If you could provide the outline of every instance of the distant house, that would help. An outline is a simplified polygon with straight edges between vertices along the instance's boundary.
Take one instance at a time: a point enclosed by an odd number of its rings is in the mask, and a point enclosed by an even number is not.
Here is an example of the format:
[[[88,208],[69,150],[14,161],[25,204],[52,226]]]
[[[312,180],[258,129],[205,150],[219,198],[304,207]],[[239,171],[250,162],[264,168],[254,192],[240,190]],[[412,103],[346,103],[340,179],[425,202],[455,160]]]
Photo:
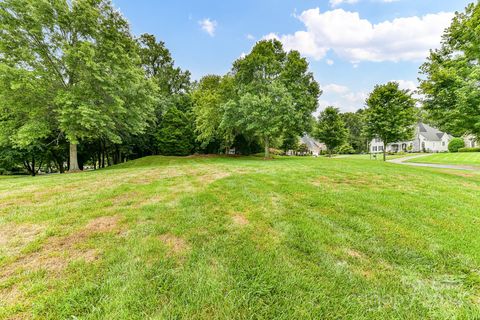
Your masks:
[[[465,147],[470,148],[480,147],[480,141],[477,140],[476,136],[475,136],[472,134],[465,134],[463,137],[465,143]]]
[[[307,150],[308,150],[309,154],[316,156],[320,155],[321,152],[326,150],[327,148],[325,144],[318,141],[314,139],[308,135],[304,135],[304,136],[300,138],[300,143],[306,146]]]
[[[415,134],[413,139],[408,141],[401,141],[387,144],[386,148],[386,152],[407,152],[405,151],[414,152],[448,152],[448,144],[453,137],[447,133],[441,131],[424,123],[418,123],[418,124],[415,130]],[[381,139],[376,138],[371,141],[370,146],[370,153],[379,153],[383,152],[383,143]]]

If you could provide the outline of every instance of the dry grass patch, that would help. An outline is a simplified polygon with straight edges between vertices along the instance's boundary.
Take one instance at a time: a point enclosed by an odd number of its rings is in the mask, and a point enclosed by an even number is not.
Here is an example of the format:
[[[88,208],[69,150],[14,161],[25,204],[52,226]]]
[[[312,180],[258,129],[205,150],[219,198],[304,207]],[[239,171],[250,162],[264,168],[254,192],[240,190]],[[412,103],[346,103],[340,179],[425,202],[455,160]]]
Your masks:
[[[249,220],[243,215],[239,214],[237,214],[232,217],[232,219],[233,223],[238,226],[245,226],[249,224]]]
[[[357,251],[353,249],[348,249],[347,248],[346,253],[349,257],[360,259],[363,259],[364,257],[364,255],[360,252]]]
[[[52,237],[48,239],[38,251],[25,255],[6,265],[0,272],[0,280],[5,280],[20,271],[30,271],[45,270],[54,273],[58,273],[62,271],[67,267],[69,262],[82,259],[87,262],[92,262],[98,259],[100,252],[96,249],[84,249],[77,247],[87,240],[91,235],[99,233],[104,233],[116,230],[120,231],[118,227],[119,216],[108,216],[94,219],[88,222],[86,226],[79,231],[63,237]]]
[[[184,253],[190,249],[190,247],[188,243],[182,238],[174,235],[170,233],[167,233],[160,236],[159,235],[159,240],[165,244],[168,248],[170,253],[173,254],[180,254]]]
[[[0,226],[0,250],[9,255],[17,253],[30,243],[36,240],[45,230],[45,226],[36,224],[22,224],[8,223]]]
[[[366,186],[370,187],[374,187],[379,183],[376,181],[374,182],[372,178],[368,176],[363,176],[335,177],[321,176],[310,182],[315,186],[329,186],[333,185],[350,186],[355,186],[362,187]]]

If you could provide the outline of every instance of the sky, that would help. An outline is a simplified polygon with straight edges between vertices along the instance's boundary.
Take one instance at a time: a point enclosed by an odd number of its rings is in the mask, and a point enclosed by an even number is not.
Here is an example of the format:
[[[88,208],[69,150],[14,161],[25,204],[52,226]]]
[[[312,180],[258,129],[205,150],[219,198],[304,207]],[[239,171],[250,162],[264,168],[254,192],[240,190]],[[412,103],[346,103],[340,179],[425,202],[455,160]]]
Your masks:
[[[393,80],[398,81],[403,89],[416,90],[419,67],[425,60],[430,49],[439,47],[442,33],[449,25],[455,11],[462,11],[471,0],[272,0],[247,0],[237,1],[215,0],[113,0],[114,4],[129,21],[133,34],[151,33],[164,42],[171,52],[177,66],[191,71],[193,80],[199,80],[203,75],[214,74],[223,75],[229,71],[234,60],[249,52],[257,40],[275,38],[281,40],[287,50],[297,50],[310,62],[310,68],[323,91],[319,101],[319,110],[331,104],[344,112],[357,110],[363,107],[365,99],[375,86]]]

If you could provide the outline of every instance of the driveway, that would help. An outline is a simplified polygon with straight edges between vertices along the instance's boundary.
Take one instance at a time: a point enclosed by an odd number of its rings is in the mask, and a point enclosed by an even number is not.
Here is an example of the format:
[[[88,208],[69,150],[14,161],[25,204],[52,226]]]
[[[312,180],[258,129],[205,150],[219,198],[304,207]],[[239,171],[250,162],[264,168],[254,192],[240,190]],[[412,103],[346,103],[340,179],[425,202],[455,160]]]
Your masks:
[[[420,155],[410,156],[389,160],[386,161],[388,162],[397,164],[406,165],[420,167],[428,167],[433,168],[450,169],[465,170],[472,171],[479,171],[478,167],[469,166],[461,165],[436,164],[426,163],[417,163],[405,162],[412,159],[414,159],[424,157],[430,155],[428,154],[424,154]]]

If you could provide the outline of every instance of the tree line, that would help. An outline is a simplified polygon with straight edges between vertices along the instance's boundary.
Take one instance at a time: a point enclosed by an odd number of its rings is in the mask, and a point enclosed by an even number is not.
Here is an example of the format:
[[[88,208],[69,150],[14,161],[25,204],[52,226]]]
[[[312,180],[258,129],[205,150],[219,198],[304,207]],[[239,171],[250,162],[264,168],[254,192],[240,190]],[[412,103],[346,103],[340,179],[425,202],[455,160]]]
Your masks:
[[[90,166],[94,169],[149,155],[188,155],[194,153],[228,153],[231,148],[242,154],[262,152],[268,159],[271,148],[286,150],[299,149],[299,136],[309,133],[327,145],[329,152],[358,153],[367,151],[369,141],[374,137],[381,138],[385,143],[407,139],[412,135],[415,122],[420,118],[454,134],[472,133],[480,137],[478,51],[479,3],[469,5],[464,13],[458,13],[445,33],[440,49],[432,51],[421,68],[420,89],[424,96],[422,109],[418,109],[410,91],[400,89],[398,83],[392,82],[376,86],[365,103],[365,108],[353,113],[341,113],[333,106],[325,108],[316,120],[312,115],[318,108],[318,100],[322,92],[305,59],[295,50],[287,52],[278,40],[258,41],[249,54],[234,61],[231,69],[226,75],[208,75],[197,81],[192,81],[190,73],[177,67],[165,44],[149,34],[133,37],[127,21],[113,6],[109,0],[40,1],[32,0],[5,0],[0,2],[0,162],[0,168],[24,170],[33,175],[40,170],[50,172],[78,171]]]

